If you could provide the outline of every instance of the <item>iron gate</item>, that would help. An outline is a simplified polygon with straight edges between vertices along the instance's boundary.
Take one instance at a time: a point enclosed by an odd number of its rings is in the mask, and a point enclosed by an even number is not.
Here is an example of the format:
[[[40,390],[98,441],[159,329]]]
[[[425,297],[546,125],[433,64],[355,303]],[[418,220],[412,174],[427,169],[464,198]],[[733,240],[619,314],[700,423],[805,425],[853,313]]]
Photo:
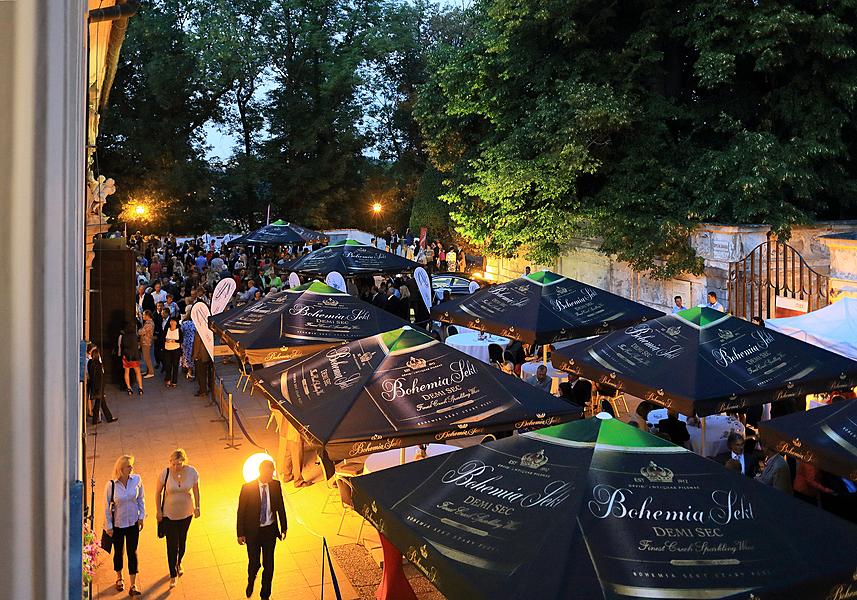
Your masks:
[[[747,319],[759,315],[764,319],[775,317],[777,297],[806,302],[806,311],[809,312],[827,306],[829,302],[829,278],[811,268],[796,249],[782,241],[769,239],[758,246],[741,260],[730,263],[728,285],[729,307],[733,315]]]

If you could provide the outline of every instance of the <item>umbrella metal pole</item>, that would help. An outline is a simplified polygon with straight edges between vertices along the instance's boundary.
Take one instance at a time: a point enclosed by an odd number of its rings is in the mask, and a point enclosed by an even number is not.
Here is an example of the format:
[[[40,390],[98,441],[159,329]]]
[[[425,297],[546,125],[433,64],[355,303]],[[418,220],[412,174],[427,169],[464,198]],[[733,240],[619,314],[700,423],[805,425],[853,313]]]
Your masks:
[[[543,347],[543,363],[546,367],[548,363],[548,344],[544,344]]]
[[[404,447],[400,449],[400,465],[401,465],[405,464],[406,460],[406,451]]]
[[[701,454],[704,458],[706,455],[706,448],[705,444],[706,440],[706,419],[704,416],[701,420]]]

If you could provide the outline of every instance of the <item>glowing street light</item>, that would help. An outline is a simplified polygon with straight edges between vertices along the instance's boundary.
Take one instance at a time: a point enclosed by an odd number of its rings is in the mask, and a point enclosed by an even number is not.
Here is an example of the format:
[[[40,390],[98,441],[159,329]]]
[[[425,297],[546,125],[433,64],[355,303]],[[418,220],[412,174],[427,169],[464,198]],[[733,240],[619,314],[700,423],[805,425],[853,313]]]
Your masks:
[[[275,462],[274,460],[268,453],[257,453],[250,456],[245,462],[243,466],[242,473],[245,482],[248,483],[255,480],[259,477],[259,468],[262,462],[267,461]]]
[[[137,204],[134,209],[134,212],[136,215],[141,217],[145,215],[147,211],[145,206],[142,204]]]
[[[375,202],[372,206],[372,210],[375,215],[377,215],[381,213],[382,209],[383,208],[381,203],[377,202]]]

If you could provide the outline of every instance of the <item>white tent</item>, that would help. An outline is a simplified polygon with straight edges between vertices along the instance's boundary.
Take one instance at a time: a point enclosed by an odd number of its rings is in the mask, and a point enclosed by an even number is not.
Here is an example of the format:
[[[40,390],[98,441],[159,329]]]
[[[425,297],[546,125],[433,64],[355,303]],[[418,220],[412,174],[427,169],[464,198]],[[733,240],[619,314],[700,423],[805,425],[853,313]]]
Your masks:
[[[768,319],[765,323],[766,327],[848,357],[857,361],[857,299],[845,297],[822,309],[798,316],[774,319]]]

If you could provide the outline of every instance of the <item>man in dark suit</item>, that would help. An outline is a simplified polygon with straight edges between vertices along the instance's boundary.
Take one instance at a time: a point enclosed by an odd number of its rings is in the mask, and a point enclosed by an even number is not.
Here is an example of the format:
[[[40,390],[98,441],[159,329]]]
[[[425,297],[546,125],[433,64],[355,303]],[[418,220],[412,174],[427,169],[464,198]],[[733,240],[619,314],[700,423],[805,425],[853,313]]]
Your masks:
[[[716,457],[715,460],[724,465],[729,459],[734,460],[741,465],[741,473],[747,477],[754,477],[758,472],[758,464],[761,458],[751,449],[747,448],[745,439],[740,433],[732,432],[727,439],[727,443],[729,451]]]
[[[248,554],[248,582],[246,590],[246,597],[251,598],[256,576],[260,568],[260,556],[263,569],[260,596],[263,600],[270,598],[274,566],[274,552],[277,539],[286,540],[287,521],[280,481],[274,480],[274,464],[270,461],[263,461],[259,468],[259,478],[243,486],[240,495],[237,516],[237,538],[240,545],[246,545]]]
[[[669,409],[667,419],[661,419],[658,423],[658,431],[669,435],[672,442],[678,445],[687,447],[690,437],[685,422],[679,420],[677,412]]]

